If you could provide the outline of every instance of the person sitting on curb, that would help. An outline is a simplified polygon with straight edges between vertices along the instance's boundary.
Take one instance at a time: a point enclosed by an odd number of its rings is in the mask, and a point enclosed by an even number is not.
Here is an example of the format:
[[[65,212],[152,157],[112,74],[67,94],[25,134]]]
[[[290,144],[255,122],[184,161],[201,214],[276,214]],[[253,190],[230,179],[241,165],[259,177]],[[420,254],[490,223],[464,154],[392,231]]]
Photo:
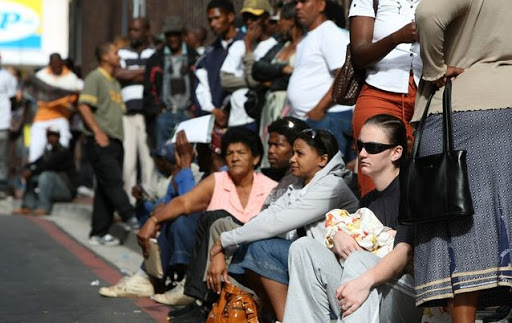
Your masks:
[[[168,244],[176,248],[176,241],[184,237],[179,243],[186,244],[191,247],[187,254],[187,265],[195,238],[195,227],[191,230],[191,221],[197,221],[198,216],[196,212],[221,209],[221,205],[242,221],[253,216],[261,207],[271,190],[276,186],[276,182],[260,173],[254,171],[260,164],[262,146],[258,136],[247,129],[234,128],[227,131],[222,140],[222,154],[228,166],[228,170],[212,174],[187,193],[171,199],[169,203],[156,208],[152,216],[138,232],[138,240],[141,245],[140,235],[151,229],[151,238],[155,237],[158,230],[162,232],[157,240],[163,235],[169,237]],[[154,294],[155,288],[146,272],[142,268],[134,275],[124,278],[115,286],[100,288],[100,295],[114,297],[148,297]],[[185,254],[175,255],[171,254],[168,247],[165,249],[161,248],[162,264],[167,264],[166,258],[184,258]],[[185,261],[175,263],[178,275],[186,270]],[[160,222],[157,215],[162,213],[173,217]],[[183,274],[180,279],[174,288],[183,289],[184,281]],[[188,223],[190,225],[179,225],[178,231],[170,229],[175,223],[182,224]],[[143,249],[144,258],[147,258],[149,249]],[[186,226],[188,231],[176,233]],[[177,265],[182,265],[180,270]]]
[[[104,287],[100,288],[99,293],[104,296],[111,297],[146,296],[153,296],[155,288],[159,291],[164,291],[166,279],[169,278],[172,282],[182,280],[188,263],[190,259],[191,250],[193,247],[196,224],[200,213],[196,213],[188,216],[182,216],[172,221],[167,222],[162,225],[160,229],[160,235],[156,238],[161,251],[161,258],[163,277],[156,279],[147,275],[144,262],[138,272],[134,276],[124,278],[118,283],[110,287]],[[193,146],[188,141],[184,131],[177,132],[176,149],[172,148],[175,162],[171,181],[168,186],[167,192],[164,198],[160,199],[158,204],[154,205],[156,208],[160,207],[169,202],[176,197],[184,195],[194,188],[196,184],[192,168],[194,156]],[[131,295],[134,293],[125,287],[134,283],[139,287],[137,295]],[[167,155],[171,151],[167,148],[175,144],[168,144],[157,151],[160,155],[164,147]]]
[[[53,202],[68,202],[72,200],[76,194],[76,172],[73,157],[70,150],[62,146],[59,142],[60,134],[58,129],[51,127],[47,129],[46,134],[48,144],[42,156],[35,161],[24,166],[23,177],[26,181],[26,188],[22,200],[22,208],[12,212],[16,214],[28,214],[33,210],[33,215],[50,215]]]

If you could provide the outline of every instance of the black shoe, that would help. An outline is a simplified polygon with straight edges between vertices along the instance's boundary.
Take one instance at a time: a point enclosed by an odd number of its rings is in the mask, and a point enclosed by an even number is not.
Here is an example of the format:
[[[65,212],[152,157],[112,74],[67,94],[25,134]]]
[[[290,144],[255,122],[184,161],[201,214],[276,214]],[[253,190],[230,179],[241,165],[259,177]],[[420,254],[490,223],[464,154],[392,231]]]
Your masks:
[[[204,323],[206,320],[210,311],[209,307],[205,305],[199,305],[196,301],[181,309],[171,310],[168,315],[168,319],[173,323]]]

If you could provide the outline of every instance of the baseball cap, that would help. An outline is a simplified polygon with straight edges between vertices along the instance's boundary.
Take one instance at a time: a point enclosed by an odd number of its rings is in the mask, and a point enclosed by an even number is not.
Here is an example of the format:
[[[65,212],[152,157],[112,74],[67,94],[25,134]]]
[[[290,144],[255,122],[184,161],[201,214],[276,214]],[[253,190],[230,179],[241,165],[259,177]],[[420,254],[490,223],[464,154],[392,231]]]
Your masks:
[[[171,143],[169,143],[155,149],[151,152],[151,156],[154,158],[158,157],[163,158],[167,160],[171,163],[176,163],[175,152],[175,145]]]
[[[162,26],[162,33],[173,33],[171,32],[181,33],[185,27],[180,17],[178,16],[171,16],[167,18],[166,19]]]
[[[273,10],[268,0],[244,0],[243,7],[240,13],[249,13],[258,16],[262,15],[265,12],[271,14]]]

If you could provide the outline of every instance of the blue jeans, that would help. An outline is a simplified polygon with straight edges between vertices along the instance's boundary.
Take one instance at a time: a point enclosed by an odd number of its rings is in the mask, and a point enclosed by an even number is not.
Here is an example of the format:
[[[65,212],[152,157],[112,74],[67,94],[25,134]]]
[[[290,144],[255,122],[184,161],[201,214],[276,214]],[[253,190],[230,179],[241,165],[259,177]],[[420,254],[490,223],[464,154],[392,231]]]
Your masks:
[[[189,265],[196,240],[196,232],[198,220],[202,213],[194,213],[190,215],[182,215],[169,222],[165,222],[162,226],[157,241],[160,248],[162,268],[163,268],[164,280],[172,274],[171,267],[178,265]],[[145,269],[144,261],[141,267],[144,271]]]
[[[230,274],[240,275],[245,273],[245,270],[250,270],[261,276],[283,284],[288,285],[289,278],[288,273],[288,255],[290,246],[292,241],[279,238],[270,238],[272,239],[261,240],[253,242],[247,245],[242,245],[235,254],[228,270]]]
[[[58,173],[51,171],[46,171],[38,175],[31,178],[23,195],[22,206],[31,209],[40,209],[49,214],[51,211],[52,206],[54,202],[67,202],[72,200],[73,196],[69,187]],[[39,189],[39,191],[36,195],[35,191],[36,185]]]
[[[306,120],[306,121],[312,129],[322,129],[329,130],[337,140],[339,149],[343,156],[344,161],[348,162],[356,157],[354,150],[352,148],[352,119],[353,113],[352,109],[347,111],[337,112],[328,112],[324,118],[318,121]]]
[[[176,112],[167,111],[163,112],[157,116],[155,125],[156,129],[155,134],[155,142],[157,148],[165,144],[166,141],[170,139],[174,131],[176,126],[181,122],[190,118],[185,110],[181,110]]]

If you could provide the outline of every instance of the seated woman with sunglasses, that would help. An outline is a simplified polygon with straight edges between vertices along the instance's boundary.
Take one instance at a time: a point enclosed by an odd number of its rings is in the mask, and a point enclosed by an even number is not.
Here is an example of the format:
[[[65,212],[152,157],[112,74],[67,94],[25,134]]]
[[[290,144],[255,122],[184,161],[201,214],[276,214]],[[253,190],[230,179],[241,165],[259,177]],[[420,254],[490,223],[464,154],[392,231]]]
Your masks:
[[[242,283],[255,290],[260,298],[269,300],[278,320],[282,320],[288,281],[288,249],[294,239],[305,234],[322,242],[325,213],[333,208],[338,207],[354,211],[359,203],[343,179],[349,172],[345,168],[335,137],[329,131],[308,129],[299,133],[293,144],[293,156],[290,161],[293,175],[301,179],[299,183],[290,185],[287,192],[267,208],[243,226],[221,234],[212,247],[210,254],[212,262],[207,272],[207,285],[219,294],[221,287],[221,279],[229,280],[226,264],[225,251],[231,254],[233,248],[245,244],[249,244],[243,258],[240,253],[246,246],[240,249],[229,269],[230,273],[239,275],[248,272]],[[219,226],[219,223],[226,222],[221,219],[214,223],[214,228]],[[212,238],[220,233],[210,231]]]
[[[400,192],[398,175],[407,149],[406,128],[401,120],[391,115],[379,114],[368,119],[362,127],[357,145],[361,170],[374,181],[376,188],[361,199],[359,207],[368,207],[385,226],[397,230],[392,251],[382,258],[362,249],[352,237],[343,231],[338,231],[333,238],[334,245],[331,251],[321,242],[305,237],[293,243],[290,249],[289,266],[290,280],[284,318],[284,322],[330,322],[330,311],[339,317],[338,322],[420,322],[422,311],[415,307],[414,283],[411,275],[405,273],[406,266],[412,261],[413,231],[411,227],[399,226],[397,221],[399,209]]]

